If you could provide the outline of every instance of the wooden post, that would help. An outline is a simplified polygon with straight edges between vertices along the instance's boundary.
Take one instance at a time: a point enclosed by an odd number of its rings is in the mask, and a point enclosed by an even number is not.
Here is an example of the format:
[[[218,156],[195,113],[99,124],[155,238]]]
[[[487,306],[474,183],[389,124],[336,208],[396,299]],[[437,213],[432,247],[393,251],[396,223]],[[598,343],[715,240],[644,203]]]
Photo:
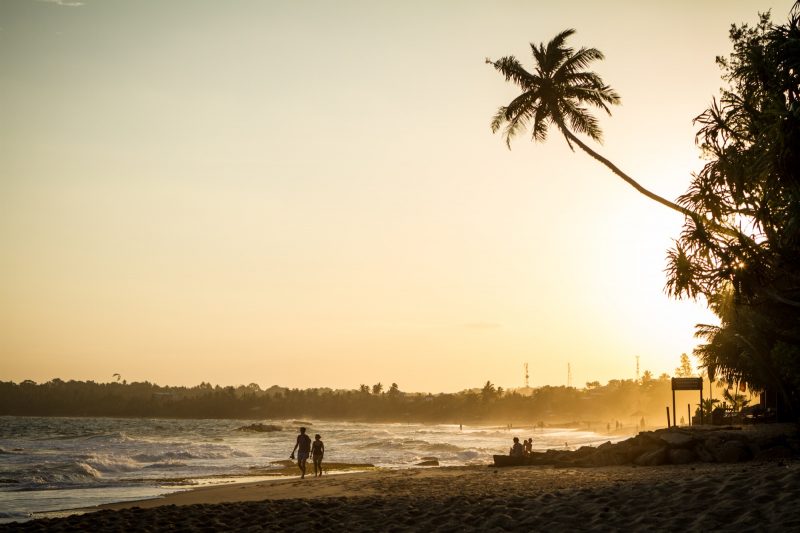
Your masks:
[[[704,419],[703,398],[703,391],[701,386],[700,393],[700,424],[703,425],[704,423]]]
[[[687,404],[687,408],[688,424],[690,427],[692,424],[692,420],[691,415],[690,404]]]
[[[666,413],[667,417],[668,429],[670,426],[670,413],[669,406],[666,406]]]
[[[677,426],[676,417],[676,408],[675,395],[675,391],[673,387],[672,394],[672,420],[673,426]]]

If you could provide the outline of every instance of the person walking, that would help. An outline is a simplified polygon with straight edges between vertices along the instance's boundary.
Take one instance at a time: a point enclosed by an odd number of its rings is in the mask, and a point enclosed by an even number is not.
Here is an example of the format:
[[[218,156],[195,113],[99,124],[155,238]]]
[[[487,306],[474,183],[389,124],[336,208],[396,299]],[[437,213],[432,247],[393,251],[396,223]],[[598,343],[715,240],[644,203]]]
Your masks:
[[[325,448],[320,435],[316,433],[315,439],[311,447],[311,456],[313,461],[315,477],[322,475],[322,461],[324,454],[324,450]]]
[[[311,445],[311,439],[306,433],[306,427],[299,427],[300,434],[297,437],[295,445],[290,456],[290,459],[295,460],[295,451],[297,451],[297,463],[301,473],[301,479],[305,478],[307,460],[309,456]]]

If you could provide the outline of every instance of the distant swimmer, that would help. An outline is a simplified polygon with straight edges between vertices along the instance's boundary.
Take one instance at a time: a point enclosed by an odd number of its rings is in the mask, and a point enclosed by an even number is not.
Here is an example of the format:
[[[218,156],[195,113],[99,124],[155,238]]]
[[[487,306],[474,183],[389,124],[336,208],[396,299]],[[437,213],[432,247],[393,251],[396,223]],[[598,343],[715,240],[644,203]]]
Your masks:
[[[322,461],[324,454],[324,445],[319,434],[315,434],[315,439],[311,447],[311,456],[313,461],[315,477],[322,475]]]
[[[301,480],[306,475],[306,463],[309,456],[311,445],[311,439],[306,433],[306,427],[299,427],[300,434],[297,437],[296,443],[289,458],[294,460],[295,456],[295,451],[297,451],[297,460],[301,473]]]

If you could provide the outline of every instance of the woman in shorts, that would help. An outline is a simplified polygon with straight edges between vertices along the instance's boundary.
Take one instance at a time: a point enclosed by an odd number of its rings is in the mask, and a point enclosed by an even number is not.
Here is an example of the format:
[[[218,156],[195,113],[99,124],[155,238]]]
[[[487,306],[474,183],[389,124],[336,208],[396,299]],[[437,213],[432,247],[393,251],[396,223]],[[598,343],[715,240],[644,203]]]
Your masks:
[[[315,477],[322,475],[322,461],[324,454],[324,444],[321,440],[321,436],[316,433],[314,442],[312,443],[311,454],[314,466]]]

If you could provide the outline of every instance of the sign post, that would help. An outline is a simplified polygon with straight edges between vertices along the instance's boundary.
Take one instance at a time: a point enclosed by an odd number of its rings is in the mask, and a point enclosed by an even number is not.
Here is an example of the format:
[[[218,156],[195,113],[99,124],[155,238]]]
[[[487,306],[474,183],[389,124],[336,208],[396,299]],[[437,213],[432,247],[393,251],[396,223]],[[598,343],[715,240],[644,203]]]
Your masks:
[[[676,425],[676,409],[675,390],[698,390],[700,393],[700,423],[703,424],[703,385],[701,377],[684,377],[682,378],[672,378],[671,382],[672,386],[672,397],[673,407],[672,411],[673,419],[673,425]],[[689,412],[689,423],[691,426],[691,415]]]

